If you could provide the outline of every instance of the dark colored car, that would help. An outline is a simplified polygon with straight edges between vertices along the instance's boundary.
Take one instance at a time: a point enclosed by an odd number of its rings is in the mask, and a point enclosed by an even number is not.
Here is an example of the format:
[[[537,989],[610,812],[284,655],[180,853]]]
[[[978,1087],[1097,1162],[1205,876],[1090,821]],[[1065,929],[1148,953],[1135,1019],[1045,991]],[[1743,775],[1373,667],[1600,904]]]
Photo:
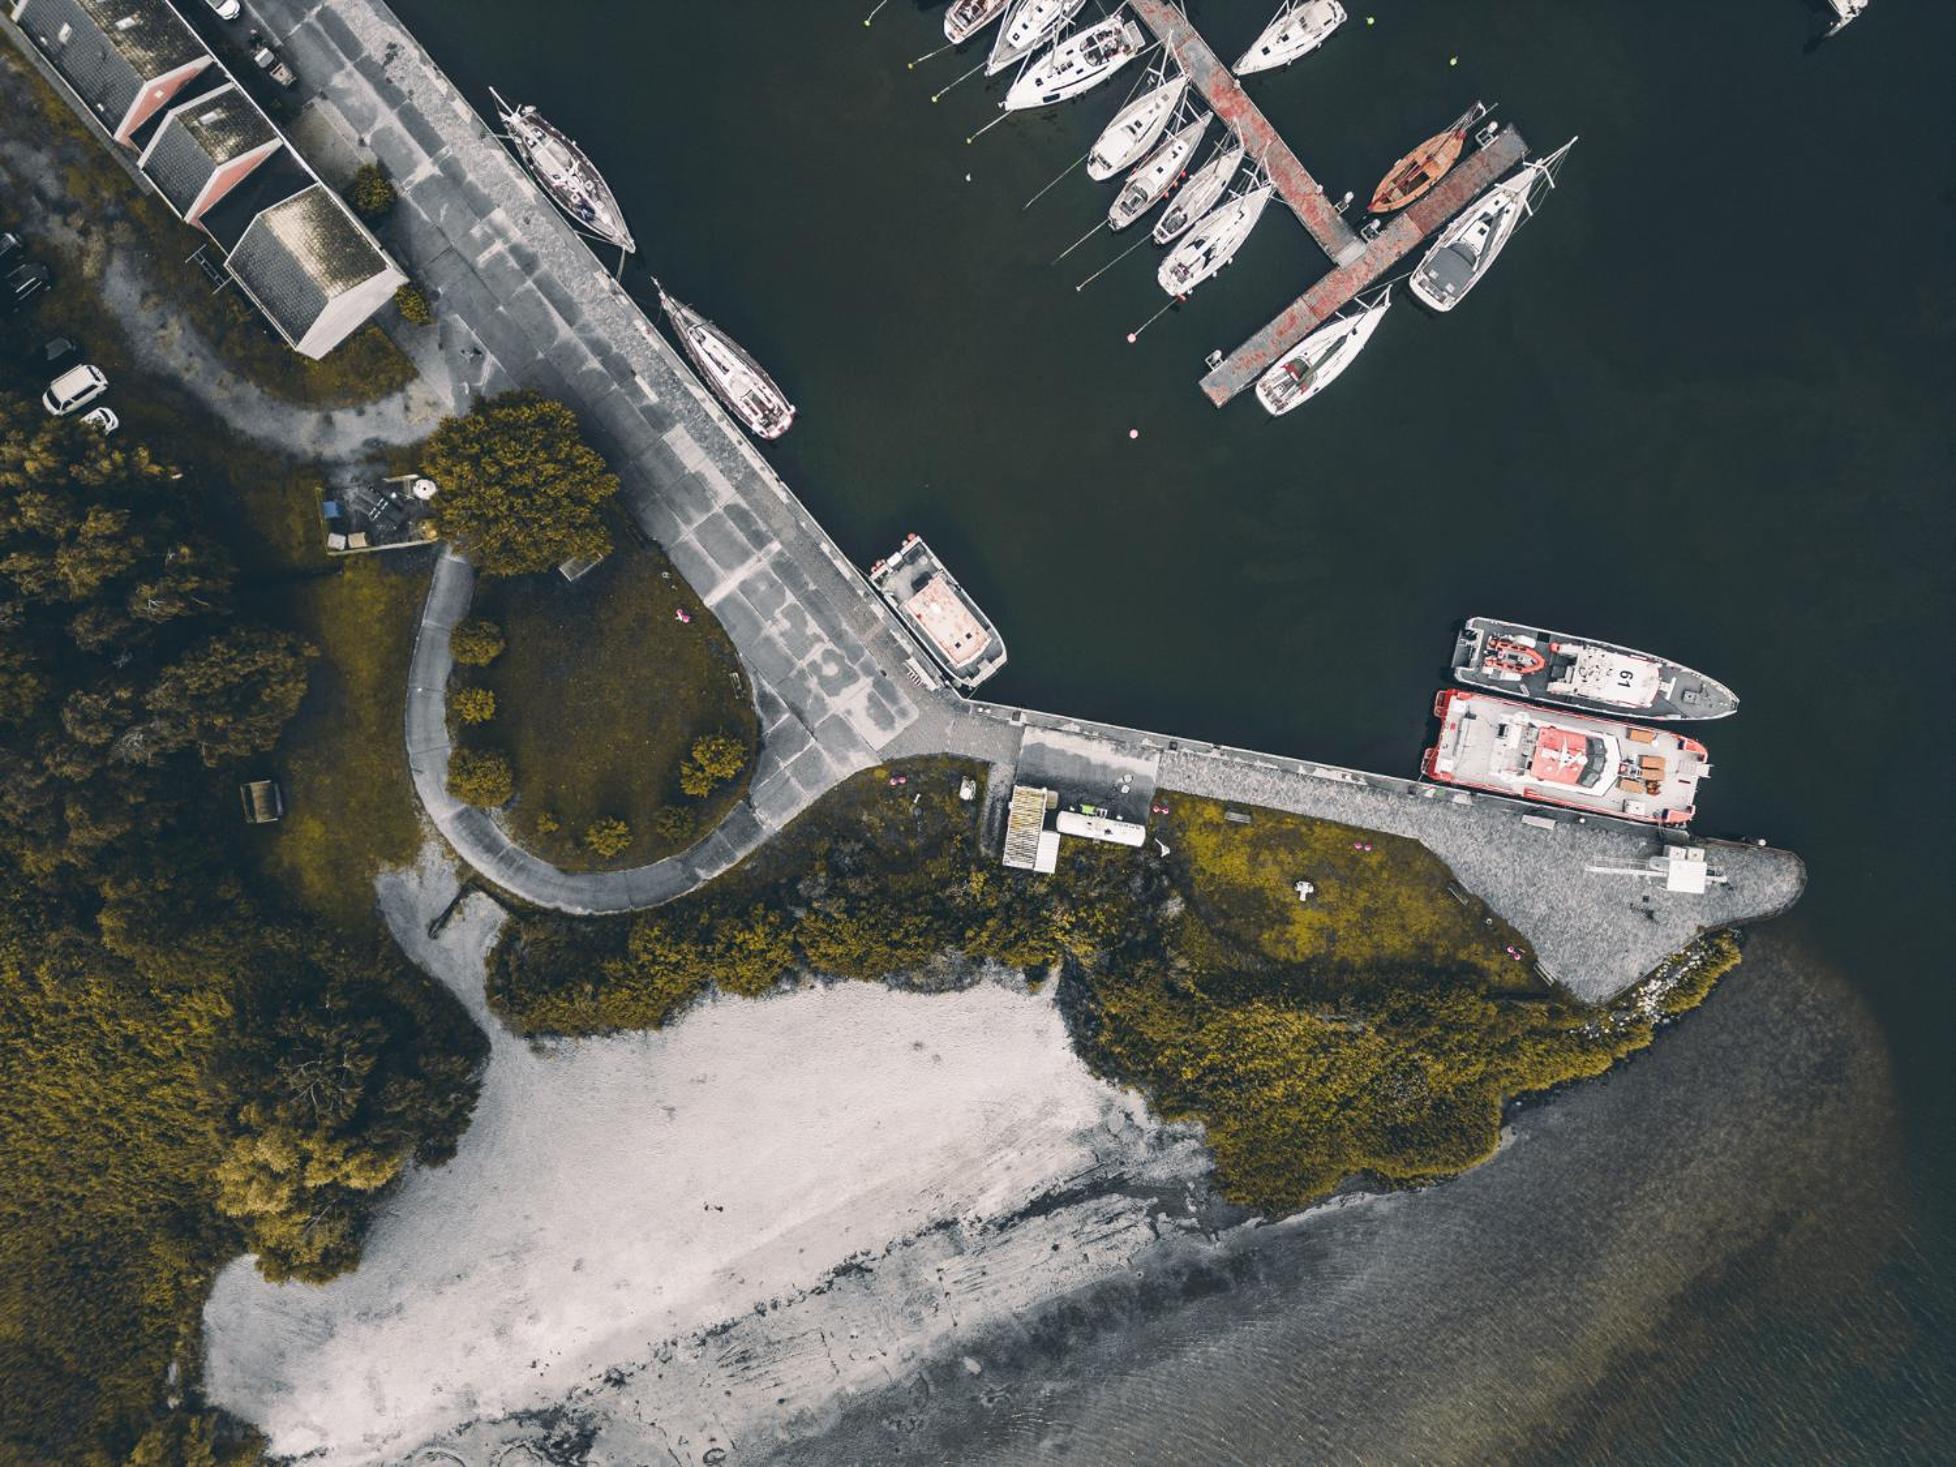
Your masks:
[[[21,309],[50,284],[52,277],[51,272],[45,264],[29,263],[17,267],[6,279],[4,294],[13,309]]]

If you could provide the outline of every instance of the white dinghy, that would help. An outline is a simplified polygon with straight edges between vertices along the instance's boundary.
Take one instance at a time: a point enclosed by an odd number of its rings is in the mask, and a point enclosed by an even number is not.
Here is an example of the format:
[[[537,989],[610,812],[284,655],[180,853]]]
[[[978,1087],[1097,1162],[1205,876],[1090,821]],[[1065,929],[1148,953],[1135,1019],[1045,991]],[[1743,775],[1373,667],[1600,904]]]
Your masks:
[[[986,65],[986,76],[994,75],[1018,63],[1056,37],[1063,26],[1084,7],[1085,0],[1015,0],[995,41]]]
[[[1016,79],[1002,106],[1009,111],[1049,105],[1076,97],[1106,80],[1148,49],[1140,26],[1119,11],[1111,18],[1065,38],[1031,65]]]
[[[1339,0],[1287,0],[1250,49],[1236,62],[1233,70],[1239,77],[1287,65],[1316,49],[1348,18]]]
[[[1492,265],[1522,221],[1531,216],[1537,191],[1554,185],[1554,170],[1577,140],[1573,140],[1546,157],[1529,162],[1512,177],[1492,186],[1441,233],[1414,271],[1409,286],[1416,297],[1437,312],[1447,312],[1460,302]]]
[[[1171,77],[1164,77],[1125,106],[1105,128],[1088,156],[1086,171],[1091,179],[1103,181],[1132,166],[1146,151],[1155,145],[1169,124],[1187,92],[1187,78],[1178,71]]]
[[[655,278],[659,300],[687,354],[729,410],[756,436],[769,441],[782,436],[792,424],[796,409],[760,365],[726,333],[690,307],[670,296]]]
[[[1266,410],[1274,416],[1283,415],[1322,392],[1349,368],[1381,323],[1391,303],[1391,286],[1387,286],[1369,301],[1359,300],[1356,309],[1339,313],[1280,358],[1257,382],[1256,395]]]
[[[1267,182],[1253,182],[1252,186],[1222,204],[1200,220],[1162,261],[1158,269],[1158,281],[1164,292],[1173,297],[1183,298],[1230,263],[1256,226],[1274,194],[1274,186]]]
[[[1166,195],[1185,171],[1212,119],[1210,113],[1205,111],[1174,132],[1143,162],[1133,170],[1109,210],[1109,227],[1117,232],[1135,222]]]
[[[1221,197],[1240,166],[1245,154],[1245,146],[1232,134],[1226,133],[1209,160],[1185,181],[1153,230],[1154,242],[1163,246],[1170,244],[1197,220],[1203,217]]]
[[[944,33],[950,44],[961,44],[999,18],[1006,10],[1009,0],[955,0],[946,13],[944,21]]]

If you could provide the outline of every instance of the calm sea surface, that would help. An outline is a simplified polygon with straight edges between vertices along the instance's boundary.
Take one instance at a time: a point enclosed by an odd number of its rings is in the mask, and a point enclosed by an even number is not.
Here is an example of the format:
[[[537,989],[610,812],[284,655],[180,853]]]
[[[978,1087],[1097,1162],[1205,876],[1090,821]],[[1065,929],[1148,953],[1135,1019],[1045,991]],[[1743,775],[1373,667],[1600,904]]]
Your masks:
[[[1556,1398],[1581,1428],[1527,1437],[1548,1454],[1663,1460],[1760,1455],[1759,1443],[1859,1444],[1873,1461],[1923,1448],[1921,1368],[1946,1384],[1956,1214],[1949,905],[1956,361],[1956,177],[1950,162],[1956,5],[1884,0],[1837,42],[1813,49],[1820,6],[1807,0],[1376,0],[1318,55],[1250,88],[1331,194],[1367,193],[1394,156],[1482,97],[1542,150],[1581,134],[1558,189],[1468,303],[1444,320],[1405,302],[1334,391],[1279,423],[1246,401],[1217,413],[1194,387],[1206,352],[1236,344],[1324,269],[1321,255],[1281,208],[1270,212],[1235,266],[1129,345],[1124,337],[1162,304],[1147,246],[1081,292],[1074,285],[1130,244],[1100,235],[1054,266],[1109,200],[1077,171],[1027,210],[1025,200],[1082,154],[1128,85],[965,142],[1003,94],[976,77],[931,103],[972,57],[904,63],[940,43],[941,6],[894,0],[864,29],[872,0],[718,0],[712,4],[397,0],[396,7],[480,106],[490,84],[541,107],[587,145],[620,195],[644,250],[625,278],[644,297],[649,266],[768,362],[803,411],[774,460],[850,555],[867,565],[911,529],[927,533],[1003,628],[1013,661],[990,691],[1009,701],[1397,772],[1411,772],[1458,618],[1488,611],[1673,654],[1733,684],[1745,709],[1706,732],[1718,769],[1699,801],[1706,832],[1771,838],[1808,858],[1812,889],[1774,938],[1793,952],[1785,1004],[1758,983],[1726,1004],[1720,1032],[1830,1026],[1882,1077],[1817,1144],[1765,1065],[1748,1093],[1678,1061],[1669,1095],[1785,1116],[1752,1133],[1798,1182],[1774,1241],[1703,1266],[1665,1291],[1666,1351],[1598,1355],[1587,1399]],[[1191,13],[1226,55],[1249,43],[1273,0],[1196,0]],[[1636,1112],[1592,1107],[1580,1151],[1601,1180]],[[1717,1228],[1719,1210],[1681,1183],[1663,1213],[1685,1235]],[[1252,1390],[1275,1352],[1187,1363]],[[1193,1410],[1171,1393],[1123,1398],[1124,1420]],[[1243,1459],[1288,1460],[1281,1415]],[[1769,1302],[1822,1297],[1841,1312],[1790,1318]]]

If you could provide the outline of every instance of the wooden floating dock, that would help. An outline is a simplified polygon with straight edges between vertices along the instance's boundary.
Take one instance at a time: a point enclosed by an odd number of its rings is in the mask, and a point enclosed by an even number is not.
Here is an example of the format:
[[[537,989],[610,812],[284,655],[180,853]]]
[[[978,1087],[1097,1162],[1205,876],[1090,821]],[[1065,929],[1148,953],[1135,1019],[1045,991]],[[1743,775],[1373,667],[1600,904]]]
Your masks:
[[[1359,257],[1365,246],[1327,198],[1324,191],[1245,92],[1236,78],[1177,7],[1164,0],[1128,0],[1129,5],[1163,44],[1217,116],[1244,143],[1248,158],[1260,161],[1280,197],[1333,262],[1344,266]]]
[[[1206,374],[1200,384],[1205,394],[1219,407],[1252,385],[1279,358],[1330,317],[1525,158],[1527,145],[1517,130],[1509,128],[1459,164],[1435,188],[1393,217],[1353,261],[1336,266],[1286,309]]]

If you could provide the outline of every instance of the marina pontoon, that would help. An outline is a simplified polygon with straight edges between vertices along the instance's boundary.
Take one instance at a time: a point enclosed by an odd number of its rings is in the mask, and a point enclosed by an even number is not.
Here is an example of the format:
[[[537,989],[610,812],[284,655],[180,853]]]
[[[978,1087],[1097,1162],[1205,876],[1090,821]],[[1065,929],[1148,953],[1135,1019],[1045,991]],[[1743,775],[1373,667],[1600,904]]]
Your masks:
[[[1726,685],[1683,665],[1636,650],[1514,623],[1479,617],[1468,619],[1458,638],[1452,664],[1458,682],[1513,697],[1557,704],[1588,711],[1665,721],[1717,719],[1736,712],[1740,700]]]
[[[1003,105],[1007,111],[1049,105],[1076,97],[1106,80],[1147,49],[1141,28],[1121,11],[1112,17],[1062,40],[1025,70],[1012,86]]]
[[[954,0],[946,12],[944,23],[944,33],[950,44],[961,44],[996,20],[1004,13],[1010,0]]]
[[[986,75],[994,75],[1018,63],[1056,37],[1064,26],[1084,7],[1085,0],[1015,0],[995,40],[986,65]]]
[[[1391,305],[1391,286],[1387,286],[1367,301],[1356,301],[1356,308],[1340,312],[1281,357],[1256,383],[1258,400],[1272,416],[1283,415],[1319,394],[1342,375],[1365,347]]]
[[[1211,114],[1205,111],[1175,131],[1143,162],[1133,170],[1109,209],[1109,227],[1117,232],[1137,220],[1166,195],[1186,169],[1211,121]]]
[[[655,279],[660,302],[689,357],[727,407],[756,436],[768,441],[781,437],[792,424],[796,409],[760,365],[722,330],[688,306],[669,295]]]
[[[1233,134],[1225,133],[1211,157],[1183,183],[1153,230],[1153,240],[1160,245],[1170,244],[1206,213],[1222,196],[1243,160],[1246,148]]]
[[[492,87],[491,91],[508,141],[541,187],[574,224],[592,235],[627,252],[635,250],[634,241],[615,198],[605,180],[575,142],[541,116],[534,106],[511,107]]]
[[[1369,207],[1373,214],[1384,214],[1403,208],[1425,194],[1452,168],[1463,150],[1469,130],[1488,110],[1481,104],[1477,103],[1445,130],[1431,137],[1395,162],[1375,191]]]
[[[1158,269],[1158,282],[1166,294],[1181,298],[1229,264],[1259,221],[1275,190],[1269,183],[1258,183],[1222,204],[1198,222],[1162,261]]]
[[[1239,77],[1287,65],[1319,47],[1348,17],[1339,0],[1287,0],[1254,44],[1236,63],[1233,70]]]
[[[1089,177],[1101,182],[1130,167],[1159,140],[1181,104],[1189,86],[1186,78],[1177,71],[1175,75],[1149,78],[1157,82],[1123,107],[1101,134],[1089,154],[1085,167]]]
[[[1421,772],[1434,781],[1626,820],[1673,826],[1686,825],[1695,813],[1695,788],[1711,772],[1705,745],[1675,732],[1648,728],[1609,718],[1542,709],[1477,692],[1449,689],[1438,694],[1434,711],[1442,726],[1437,743],[1425,752]]]
[[[1409,285],[1414,295],[1437,312],[1448,312],[1470,291],[1497,258],[1520,223],[1531,215],[1537,189],[1554,186],[1554,170],[1575,142],[1575,138],[1553,154],[1529,162],[1511,178],[1494,185],[1445,228],[1414,271]]]

